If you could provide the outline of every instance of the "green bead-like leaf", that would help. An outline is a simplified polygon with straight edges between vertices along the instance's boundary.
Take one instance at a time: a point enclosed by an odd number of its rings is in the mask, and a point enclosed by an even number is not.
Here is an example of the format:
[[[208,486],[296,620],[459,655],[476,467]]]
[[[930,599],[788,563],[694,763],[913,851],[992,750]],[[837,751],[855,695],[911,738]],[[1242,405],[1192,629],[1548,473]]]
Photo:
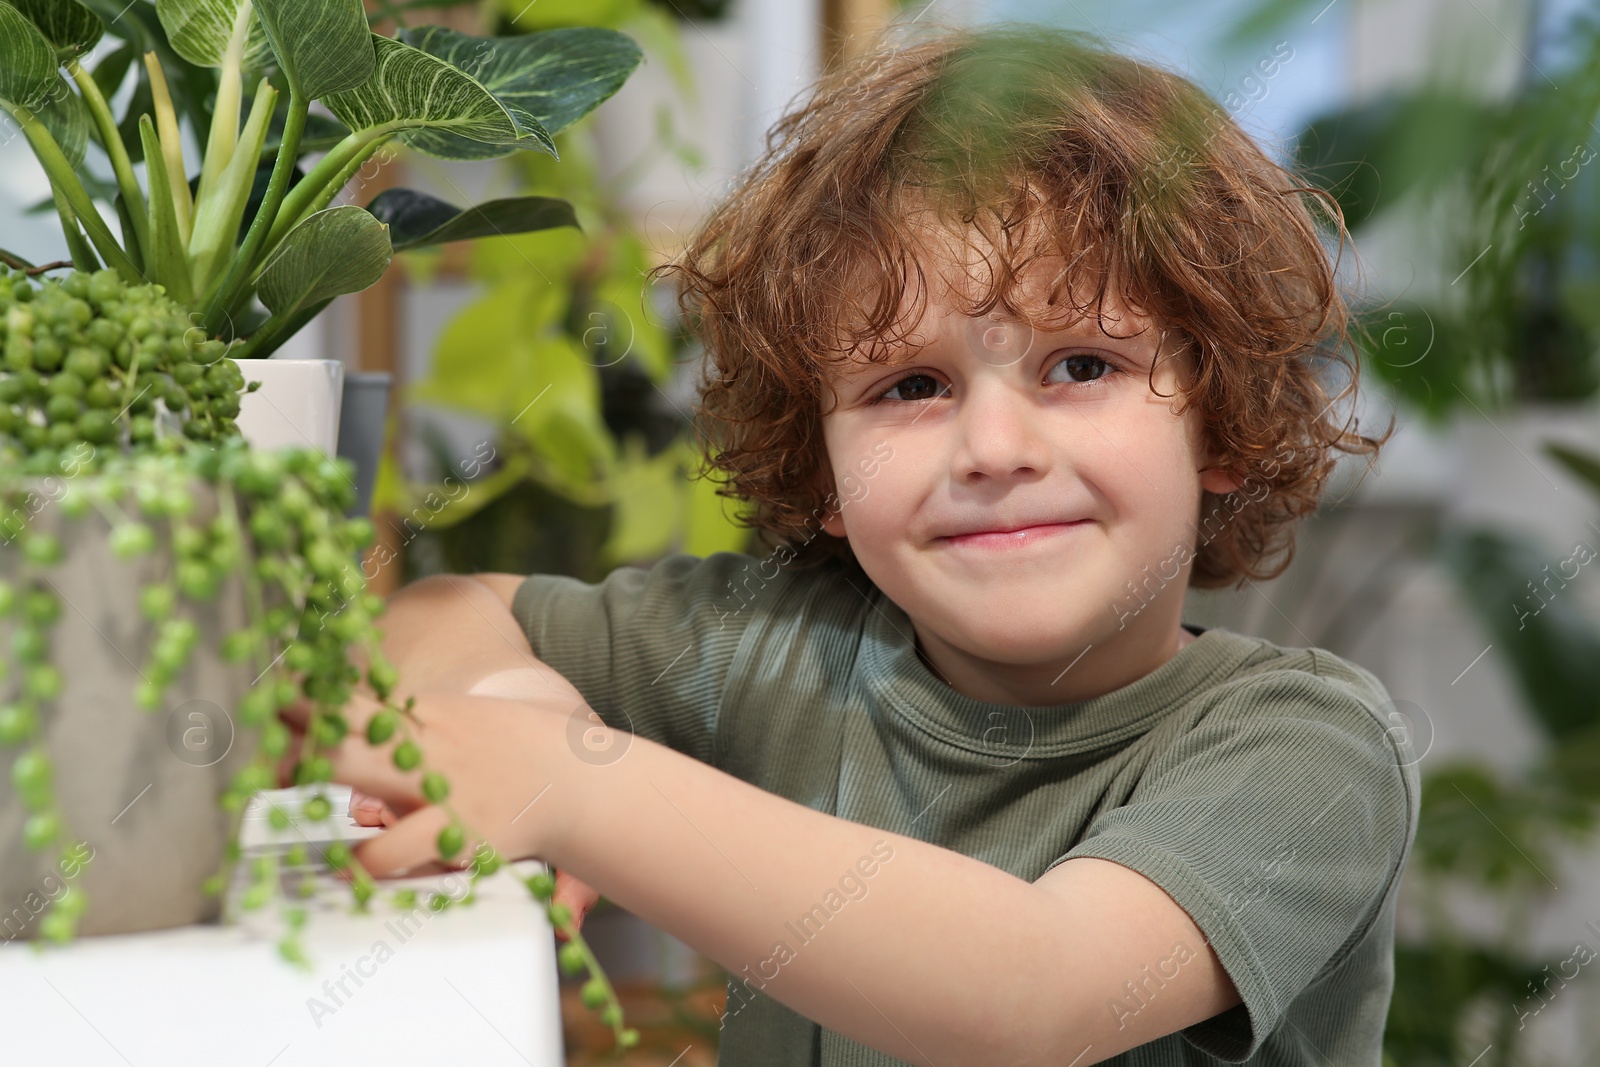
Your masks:
[[[4,0],[30,20],[61,57],[79,56],[87,52],[101,39],[105,28],[99,17],[76,0]]]
[[[502,155],[514,147],[537,148],[556,154],[548,133],[523,130],[505,106],[479,82],[449,63],[399,41],[372,34],[377,66],[371,78],[358,87],[324,97],[324,104],[353,131],[371,131],[375,134],[398,133],[401,140],[419,151],[441,158],[483,158],[482,145],[495,145],[505,150],[490,155]],[[483,143],[471,145],[469,154],[462,154],[461,139]]]
[[[363,85],[374,73],[373,39],[360,0],[255,0],[256,13],[292,90],[308,99],[318,99]]]
[[[381,277],[393,256],[386,227],[365,210],[350,204],[319,211],[290,231],[263,270],[257,291],[263,304],[277,316],[289,316],[309,306],[343,294],[363,290]]]
[[[173,49],[186,60],[199,66],[222,67],[242,9],[251,7],[251,0],[156,0],[156,11]],[[242,55],[243,68],[260,69],[272,60],[272,51],[259,18],[247,12],[248,20]]]
[[[630,38],[616,31],[592,27],[577,27],[509,37],[479,38],[438,26],[400,30],[397,38],[446,61],[474,77],[506,105],[520,124],[531,131],[537,126],[552,135],[568,127],[615,93],[642,61],[642,51]]]
[[[558,198],[531,196],[492,200],[467,209],[460,209],[440,199],[413,190],[396,188],[381,192],[366,209],[390,227],[390,241],[396,251],[488,236],[503,236],[578,224],[572,205]]]

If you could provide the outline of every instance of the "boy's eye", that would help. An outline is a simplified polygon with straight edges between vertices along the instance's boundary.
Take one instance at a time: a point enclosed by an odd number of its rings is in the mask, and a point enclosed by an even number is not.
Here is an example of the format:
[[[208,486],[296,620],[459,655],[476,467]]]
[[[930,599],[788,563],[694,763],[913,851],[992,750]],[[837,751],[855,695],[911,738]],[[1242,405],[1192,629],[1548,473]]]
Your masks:
[[[873,403],[886,400],[912,402],[935,399],[948,395],[950,386],[925,373],[913,373],[902,378],[874,398]],[[1091,354],[1074,354],[1066,357],[1052,366],[1050,373],[1055,374],[1058,369],[1066,367],[1067,383],[1091,385],[1115,370],[1114,366],[1104,358]]]
[[[1101,357],[1088,354],[1077,354],[1065,358],[1052,367],[1051,373],[1062,367],[1067,368],[1068,381],[1084,384],[1098,380],[1112,369],[1111,364]]]
[[[909,374],[878,396],[879,400],[888,399],[904,401],[915,401],[931,399],[944,395],[948,392],[948,387],[927,374]],[[898,389],[903,395],[892,396]]]

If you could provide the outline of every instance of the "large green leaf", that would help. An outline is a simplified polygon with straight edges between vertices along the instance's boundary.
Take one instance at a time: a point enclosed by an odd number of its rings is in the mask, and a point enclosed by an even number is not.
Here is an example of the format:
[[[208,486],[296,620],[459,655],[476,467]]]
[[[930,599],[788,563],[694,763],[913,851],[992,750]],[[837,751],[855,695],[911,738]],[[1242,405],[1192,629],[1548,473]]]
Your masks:
[[[598,483],[608,484],[617,462],[616,446],[602,416],[599,376],[578,344],[561,331],[561,318],[571,295],[526,273],[490,290],[486,296],[463,309],[444,327],[435,348],[431,375],[410,388],[411,399],[477,413],[507,427],[509,433],[526,441],[538,458],[542,482],[575,499],[589,499]]]
[[[643,437],[633,436],[626,441],[610,483],[614,504],[610,535],[602,547],[603,558],[610,564],[619,564],[658,558],[673,548],[672,542],[682,528],[685,499],[683,479],[679,467],[679,457],[673,449],[666,449],[654,456],[646,455]]]
[[[615,31],[593,27],[562,29],[513,37],[478,38],[441,27],[426,27],[401,30],[398,38],[444,60],[473,76],[501,100],[525,129],[543,128],[550,136],[570,126],[616,92],[642,60],[642,51],[629,37]]]
[[[222,67],[241,18],[246,19],[242,55],[243,68],[259,69],[271,61],[272,51],[260,19],[254,16],[252,0],[156,0],[156,10],[173,49],[190,62],[205,67]]]
[[[408,44],[374,34],[370,37],[378,60],[373,76],[357,88],[325,97],[324,104],[353,131],[398,132],[402,141],[423,153],[446,159],[481,158],[483,145],[538,148],[557,154],[548,136],[522,130],[504,105],[480,83],[456,67]],[[465,155],[458,150],[463,138],[478,143]]]
[[[255,0],[256,12],[293,92],[307,99],[318,99],[362,85],[373,74],[375,59],[371,44],[372,38],[360,0]]]
[[[71,166],[76,169],[84,158],[91,121],[86,105],[63,76],[57,75],[57,85],[44,107],[38,111],[39,118],[54,137]]]
[[[557,198],[530,196],[492,200],[464,210],[437,198],[413,190],[396,188],[383,191],[367,205],[367,210],[390,227],[390,239],[395,251],[481,237],[534,231],[578,224],[571,203]]]
[[[1314,184],[1332,194],[1342,209],[1346,225],[1354,230],[1415,187],[1433,189],[1478,166],[1492,140],[1493,112],[1487,104],[1444,93],[1426,91],[1408,95],[1386,96],[1317,118],[1297,137],[1294,149],[1295,160]]]
[[[1455,578],[1501,656],[1513,672],[1537,721],[1552,741],[1561,742],[1600,726],[1600,629],[1585,613],[1579,593],[1567,587],[1575,579],[1582,580],[1582,569],[1600,566],[1589,544],[1582,542],[1552,557],[1517,538],[1488,528],[1446,534],[1440,545],[1440,558]]]
[[[58,61],[54,49],[37,27],[16,8],[4,0],[0,0],[0,100],[36,112],[43,109],[63,83],[58,71]]]
[[[77,56],[88,52],[104,33],[104,25],[98,16],[76,0],[6,0],[36,25],[41,33],[61,57]]]
[[[385,226],[367,211],[351,204],[315,212],[286,236],[262,271],[257,291],[262,303],[277,316],[290,316],[304,308],[339,295],[363,290],[379,280],[393,256]]]

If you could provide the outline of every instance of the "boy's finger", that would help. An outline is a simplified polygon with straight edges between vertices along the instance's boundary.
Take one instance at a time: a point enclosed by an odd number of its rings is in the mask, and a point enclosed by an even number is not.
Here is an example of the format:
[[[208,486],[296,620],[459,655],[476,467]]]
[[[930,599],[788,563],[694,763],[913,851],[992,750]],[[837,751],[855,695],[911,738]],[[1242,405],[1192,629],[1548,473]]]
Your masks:
[[[564,871],[558,869],[555,873],[555,886],[552,903],[565,903],[572,912],[574,925],[581,928],[584,917],[596,904],[600,896],[599,892],[580,880]],[[559,939],[567,940],[559,928],[556,932]]]
[[[276,769],[279,788],[287,788],[293,785],[294,770],[302,747],[303,732],[290,724],[290,740],[284,755],[278,759]]]
[[[374,878],[390,877],[439,858],[436,843],[439,832],[449,824],[449,816],[441,807],[429,805],[399,819],[383,833],[364,842],[353,850],[355,857]]]

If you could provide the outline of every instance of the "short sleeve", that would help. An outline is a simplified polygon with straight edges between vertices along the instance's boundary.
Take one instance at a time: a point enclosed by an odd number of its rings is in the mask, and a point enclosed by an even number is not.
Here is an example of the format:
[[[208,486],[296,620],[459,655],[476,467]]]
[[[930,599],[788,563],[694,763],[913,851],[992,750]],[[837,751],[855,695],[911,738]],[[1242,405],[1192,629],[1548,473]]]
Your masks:
[[[1397,878],[1414,837],[1419,793],[1415,768],[1374,714],[1387,696],[1365,685],[1297,670],[1274,670],[1227,685],[1209,710],[1152,761],[1124,804],[1100,814],[1061,861],[1082,856],[1106,859],[1136,870],[1162,887],[1196,922],[1241,994],[1242,1004],[1182,1031],[1187,1042],[1217,1059],[1239,1063],[1254,1055],[1301,991],[1332,969],[1366,936]]]
[[[596,584],[565,576],[532,574],[515,591],[511,609],[536,655],[572,683],[605,724],[663,744],[710,763],[722,695],[748,612],[737,611],[741,603],[730,591],[736,576],[752,562],[747,555],[723,552],[704,558],[673,554],[648,567],[622,566]]]

